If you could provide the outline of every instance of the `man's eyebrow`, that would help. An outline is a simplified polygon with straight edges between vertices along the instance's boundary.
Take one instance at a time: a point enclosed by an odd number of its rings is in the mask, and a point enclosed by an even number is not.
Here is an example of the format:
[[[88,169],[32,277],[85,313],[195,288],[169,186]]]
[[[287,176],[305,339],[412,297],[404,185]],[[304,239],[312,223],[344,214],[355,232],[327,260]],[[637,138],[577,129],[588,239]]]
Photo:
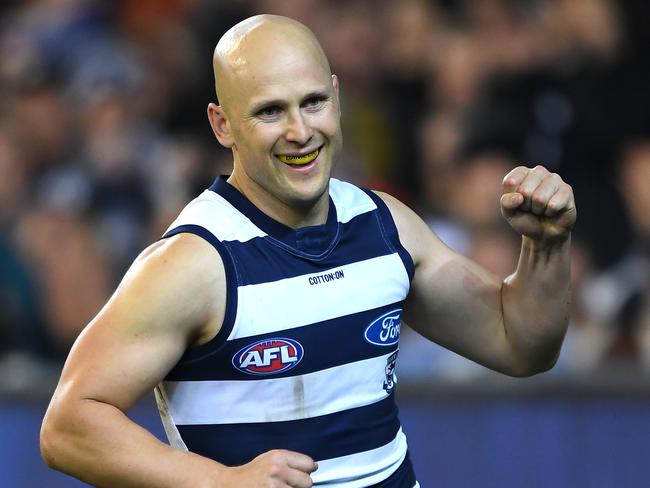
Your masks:
[[[308,100],[312,98],[329,98],[330,94],[328,90],[322,89],[324,90],[315,90],[309,93],[303,97],[303,101]]]

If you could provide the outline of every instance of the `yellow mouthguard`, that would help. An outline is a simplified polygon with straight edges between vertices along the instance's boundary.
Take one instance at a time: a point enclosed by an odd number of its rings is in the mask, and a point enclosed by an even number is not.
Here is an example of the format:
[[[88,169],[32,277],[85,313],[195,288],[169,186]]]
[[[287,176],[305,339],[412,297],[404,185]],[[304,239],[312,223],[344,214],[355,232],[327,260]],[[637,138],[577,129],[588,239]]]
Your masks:
[[[302,156],[280,155],[278,157],[281,161],[287,164],[299,165],[303,165],[308,164],[315,160],[319,153],[319,149]]]

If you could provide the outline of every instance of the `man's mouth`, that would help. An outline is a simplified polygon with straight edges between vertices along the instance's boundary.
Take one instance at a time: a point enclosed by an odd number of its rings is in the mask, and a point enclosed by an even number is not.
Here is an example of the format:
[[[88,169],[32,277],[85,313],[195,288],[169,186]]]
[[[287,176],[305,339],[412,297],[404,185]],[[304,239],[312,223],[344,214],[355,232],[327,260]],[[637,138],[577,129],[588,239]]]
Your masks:
[[[305,155],[287,155],[283,154],[277,156],[283,163],[294,166],[301,166],[306,165],[314,161],[318,156],[321,148],[319,148]]]

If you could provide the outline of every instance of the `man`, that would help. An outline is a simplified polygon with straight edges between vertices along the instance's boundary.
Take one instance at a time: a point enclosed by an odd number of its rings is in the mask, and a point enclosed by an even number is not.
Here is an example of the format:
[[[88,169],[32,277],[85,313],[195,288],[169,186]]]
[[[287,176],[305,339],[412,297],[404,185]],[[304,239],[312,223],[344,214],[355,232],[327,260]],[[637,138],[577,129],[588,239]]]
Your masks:
[[[313,485],[414,487],[416,482],[393,401],[394,372],[401,317],[424,336],[495,370],[517,376],[532,375],[553,366],[567,326],[570,232],[576,217],[571,187],[543,168],[516,168],[504,178],[503,215],[523,238],[518,270],[501,284],[481,268],[446,248],[413,212],[389,195],[367,192],[329,177],[341,145],[339,83],[314,35],[301,24],[286,18],[265,15],[249,18],[227,32],[215,49],[214,68],[219,105],[209,104],[208,116],[218,142],[233,150],[234,170],[187,206],[162,240],[141,253],[111,299],[74,344],[44,421],[41,437],[42,454],[50,466],[99,486],[309,487]],[[172,449],[129,420],[125,413],[141,396],[156,386],[158,403]]]

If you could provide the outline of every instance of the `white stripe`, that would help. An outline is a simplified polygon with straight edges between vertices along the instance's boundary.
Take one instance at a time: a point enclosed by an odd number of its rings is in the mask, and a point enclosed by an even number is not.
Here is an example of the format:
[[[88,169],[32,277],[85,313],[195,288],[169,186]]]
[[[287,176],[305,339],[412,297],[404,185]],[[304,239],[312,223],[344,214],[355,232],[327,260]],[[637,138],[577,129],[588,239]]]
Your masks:
[[[181,436],[179,431],[169,410],[170,403],[164,384],[160,383],[154,390],[154,395],[160,415],[163,426],[169,442],[171,446],[179,450],[188,451],[188,449]]]
[[[324,460],[317,460],[319,467],[311,476],[315,487],[342,488],[357,488],[366,487],[380,482],[386,479],[398,469],[405,458],[407,449],[406,437],[400,429],[394,440],[387,444],[378,448],[341,457]]]
[[[227,381],[201,381],[165,382],[165,387],[170,401],[168,405],[171,416],[176,424],[183,425],[249,423],[283,421],[315,417],[375,403],[388,397],[383,388],[387,358],[390,354],[343,365],[299,376],[248,381],[233,380]]]
[[[337,212],[337,220],[342,223],[348,222],[358,215],[375,210],[377,207],[373,200],[363,191],[349,183],[332,178],[330,181],[329,193],[335,205]]]
[[[363,311],[398,302],[406,297],[409,287],[409,277],[397,252],[390,255],[382,256],[350,264],[312,275],[304,275],[271,282],[238,287],[238,308],[235,324],[227,340],[269,333],[274,331],[290,329]],[[309,278],[338,270],[342,271],[344,277],[313,285],[309,285]],[[347,297],[347,301],[340,298]]]
[[[183,225],[198,225],[205,228],[221,241],[229,241],[236,240],[242,242],[258,237],[266,236],[266,233],[253,224],[251,220],[241,213],[225,199],[213,191],[205,190],[202,194],[187,205],[167,230]]]

